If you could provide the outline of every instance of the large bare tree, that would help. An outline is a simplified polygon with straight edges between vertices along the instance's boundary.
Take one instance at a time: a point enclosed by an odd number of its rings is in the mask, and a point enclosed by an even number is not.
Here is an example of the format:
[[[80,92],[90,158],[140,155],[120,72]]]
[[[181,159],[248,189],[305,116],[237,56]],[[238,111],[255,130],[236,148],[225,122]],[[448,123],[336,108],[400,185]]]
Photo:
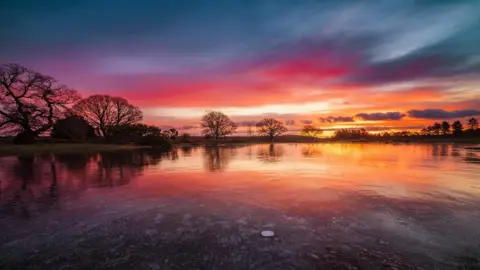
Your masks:
[[[272,142],[274,138],[274,137],[278,136],[288,131],[288,130],[281,121],[271,118],[266,118],[257,123],[257,130],[259,134],[265,135],[269,137]]]
[[[323,132],[323,130],[312,125],[305,125],[302,129],[300,134],[303,136],[306,136],[311,138],[312,140],[318,138]]]
[[[89,122],[92,126],[100,131],[102,136],[108,136],[108,128],[112,126],[137,123],[143,119],[143,114],[139,108],[128,103],[126,99],[119,97],[114,97],[106,95],[93,95],[78,102],[73,108],[76,114],[81,116]]]
[[[34,137],[50,129],[57,119],[64,117],[70,106],[81,98],[76,91],[58,83],[54,78],[42,74],[17,64],[5,64],[0,66],[0,128],[3,132],[16,133],[25,138],[24,142],[32,142]]]
[[[203,134],[211,136],[217,140],[218,138],[234,133],[237,127],[235,123],[229,119],[230,118],[221,112],[213,111],[209,111],[202,117],[201,122],[201,126]]]

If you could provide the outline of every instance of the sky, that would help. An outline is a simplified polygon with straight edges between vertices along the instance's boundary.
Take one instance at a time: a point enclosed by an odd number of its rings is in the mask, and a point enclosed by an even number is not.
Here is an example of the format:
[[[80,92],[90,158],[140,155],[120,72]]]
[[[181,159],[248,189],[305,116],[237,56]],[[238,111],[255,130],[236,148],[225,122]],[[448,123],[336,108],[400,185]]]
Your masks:
[[[277,0],[201,0],[156,0],[132,1],[122,0],[46,1],[0,0],[0,37],[0,63],[19,63],[56,78],[60,82],[78,90],[85,97],[94,94],[105,94],[124,97],[144,111],[144,122],[198,134],[200,117],[208,110],[221,110],[240,126],[239,133],[244,132],[246,126],[268,116],[284,121],[291,133],[298,132],[304,124],[312,124],[327,130],[344,127],[364,127],[371,132],[419,129],[436,121],[463,119],[480,114],[480,1],[410,0],[363,1]]]

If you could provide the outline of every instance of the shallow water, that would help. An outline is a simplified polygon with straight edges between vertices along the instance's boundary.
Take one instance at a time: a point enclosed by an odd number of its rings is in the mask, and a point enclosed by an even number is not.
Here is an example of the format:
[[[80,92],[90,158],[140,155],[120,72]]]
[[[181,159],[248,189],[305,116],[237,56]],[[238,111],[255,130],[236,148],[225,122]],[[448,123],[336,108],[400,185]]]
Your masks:
[[[480,153],[455,145],[328,144],[263,144],[250,146],[207,148],[183,148],[164,154],[145,150],[128,152],[102,153],[91,155],[51,155],[31,157],[0,157],[0,269],[225,269],[404,269],[453,269],[479,266],[480,236]],[[263,230],[275,231],[275,237],[265,239],[259,234]]]

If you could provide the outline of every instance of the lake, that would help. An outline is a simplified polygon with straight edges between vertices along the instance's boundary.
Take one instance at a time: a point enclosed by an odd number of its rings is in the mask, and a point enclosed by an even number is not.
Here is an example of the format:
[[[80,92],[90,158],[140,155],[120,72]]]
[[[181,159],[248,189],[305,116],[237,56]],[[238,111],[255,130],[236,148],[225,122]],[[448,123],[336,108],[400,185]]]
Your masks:
[[[450,269],[480,267],[480,152],[465,149],[460,145],[438,144],[434,145],[422,144],[260,144],[244,146],[180,148],[168,153],[160,153],[148,150],[102,153],[91,155],[68,154],[27,157],[0,157],[0,269],[373,269]],[[260,233],[265,230],[274,231],[274,237],[262,237]]]

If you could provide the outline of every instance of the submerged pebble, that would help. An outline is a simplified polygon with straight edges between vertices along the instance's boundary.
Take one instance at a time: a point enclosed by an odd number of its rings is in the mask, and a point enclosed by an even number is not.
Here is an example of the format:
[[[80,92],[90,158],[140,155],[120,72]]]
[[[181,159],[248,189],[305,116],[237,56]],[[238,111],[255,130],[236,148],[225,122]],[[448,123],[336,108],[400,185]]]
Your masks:
[[[262,231],[261,234],[263,237],[272,237],[274,236],[274,232],[269,230],[264,230],[266,231]]]

